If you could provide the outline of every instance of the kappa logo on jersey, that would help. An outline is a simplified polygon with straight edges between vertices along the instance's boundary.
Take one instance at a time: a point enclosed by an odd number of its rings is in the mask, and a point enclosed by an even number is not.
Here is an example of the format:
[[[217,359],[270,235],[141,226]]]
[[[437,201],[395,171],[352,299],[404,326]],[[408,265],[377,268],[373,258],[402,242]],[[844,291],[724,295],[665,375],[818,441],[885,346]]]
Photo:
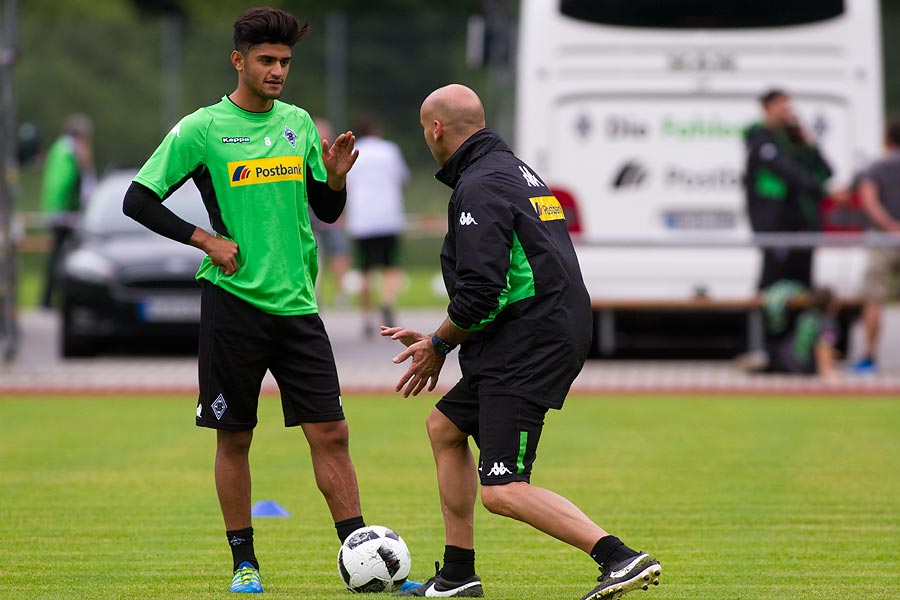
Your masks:
[[[280,157],[231,162],[227,165],[232,187],[286,181],[303,181],[304,177],[303,164],[303,158],[295,156]]]
[[[513,473],[505,466],[503,462],[494,462],[492,467],[486,476],[499,476],[511,474]]]
[[[539,197],[531,197],[529,200],[541,221],[565,220],[565,215],[563,209],[555,196],[543,196]]]
[[[211,408],[212,408],[217,420],[221,420],[222,415],[224,414],[228,407],[222,394],[219,394],[215,401],[211,404]]]
[[[543,184],[541,182],[526,166],[522,165],[519,168],[526,182],[529,187],[542,187]]]
[[[251,142],[251,138],[243,136],[237,137],[222,137],[222,144],[239,143],[247,143]]]
[[[470,212],[468,213],[462,210],[459,221],[460,225],[464,226],[469,225],[478,225],[477,221],[475,220]]]
[[[284,135],[285,139],[289,142],[292,148],[296,147],[297,136],[294,131],[287,127],[285,127]]]
[[[174,135],[179,138],[180,138],[180,123],[179,121],[170,131],[170,133]]]

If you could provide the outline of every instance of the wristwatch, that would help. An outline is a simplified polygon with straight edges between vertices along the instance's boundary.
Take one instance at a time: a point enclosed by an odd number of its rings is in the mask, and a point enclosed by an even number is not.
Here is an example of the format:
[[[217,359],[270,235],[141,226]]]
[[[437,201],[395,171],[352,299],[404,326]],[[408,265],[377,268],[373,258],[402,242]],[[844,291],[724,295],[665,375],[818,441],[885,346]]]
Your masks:
[[[438,336],[434,334],[431,339],[434,350],[441,356],[445,356],[451,352],[456,346],[450,344]]]

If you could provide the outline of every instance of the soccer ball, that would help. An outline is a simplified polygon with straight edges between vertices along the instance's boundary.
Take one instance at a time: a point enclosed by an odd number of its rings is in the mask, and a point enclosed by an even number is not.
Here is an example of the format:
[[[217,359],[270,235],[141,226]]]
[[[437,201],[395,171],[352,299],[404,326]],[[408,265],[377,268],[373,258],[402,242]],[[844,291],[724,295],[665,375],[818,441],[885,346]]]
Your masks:
[[[363,527],[353,532],[341,546],[337,559],[338,572],[345,586],[353,592],[389,592],[398,590],[408,577],[411,565],[410,553],[403,539],[394,531],[386,527],[376,525]]]

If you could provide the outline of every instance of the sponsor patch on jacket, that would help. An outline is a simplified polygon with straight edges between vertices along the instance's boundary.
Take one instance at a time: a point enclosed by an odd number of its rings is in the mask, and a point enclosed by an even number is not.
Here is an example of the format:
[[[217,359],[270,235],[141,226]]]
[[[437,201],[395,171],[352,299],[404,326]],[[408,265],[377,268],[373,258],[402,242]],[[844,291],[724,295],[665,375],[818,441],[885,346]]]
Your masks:
[[[279,157],[229,162],[227,166],[230,177],[230,183],[231,187],[286,181],[304,181],[303,157],[295,156]]]
[[[553,196],[542,196],[538,197],[533,197],[529,198],[532,205],[539,218],[543,221],[565,220],[565,214],[558,200]]]

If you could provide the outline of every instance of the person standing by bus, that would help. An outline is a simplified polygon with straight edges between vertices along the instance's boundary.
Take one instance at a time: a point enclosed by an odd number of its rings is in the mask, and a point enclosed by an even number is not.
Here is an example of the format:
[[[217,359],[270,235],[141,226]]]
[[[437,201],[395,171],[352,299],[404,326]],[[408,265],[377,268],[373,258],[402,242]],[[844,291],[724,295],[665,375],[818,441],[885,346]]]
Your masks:
[[[888,233],[900,234],[900,119],[894,117],[888,124],[886,134],[887,156],[875,162],[863,173],[859,185],[859,192],[862,205],[871,222],[874,229]],[[892,284],[900,274],[900,247],[870,248],[863,288],[865,299],[863,318],[865,341],[863,357],[854,365],[854,371],[861,373],[871,373],[877,370],[877,348],[880,337],[883,305],[890,296]]]
[[[825,195],[825,185],[832,173],[832,169],[819,150],[812,135],[800,125],[793,108],[791,96],[782,89],[771,89],[759,98],[764,114],[761,122],[751,125],[745,132],[747,159],[745,178],[747,206],[752,229],[755,233],[816,231],[820,230],[819,215],[819,204]],[[763,253],[763,266],[757,289],[764,290],[779,280],[793,280],[809,288],[812,283],[812,262],[813,250],[809,248],[764,248]]]

